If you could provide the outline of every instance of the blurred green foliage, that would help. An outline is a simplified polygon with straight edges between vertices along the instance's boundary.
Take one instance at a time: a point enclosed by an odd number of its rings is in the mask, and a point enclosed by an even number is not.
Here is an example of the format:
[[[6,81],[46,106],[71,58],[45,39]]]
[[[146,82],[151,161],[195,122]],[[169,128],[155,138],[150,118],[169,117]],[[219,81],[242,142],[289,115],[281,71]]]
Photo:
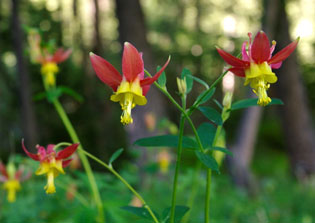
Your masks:
[[[195,76],[200,77],[208,83],[222,72],[223,61],[219,59],[214,46],[219,45],[237,54],[248,31],[256,32],[259,28],[262,9],[259,1],[241,1],[237,4],[233,1],[215,0],[209,1],[147,0],[142,2],[147,26],[147,35],[156,59],[155,65],[161,64],[170,53],[173,59],[166,71],[169,91],[175,95],[177,90],[176,80],[184,66],[189,68]],[[58,84],[70,87],[83,96],[84,100],[81,104],[68,96],[63,96],[62,100],[86,149],[91,151],[102,160],[107,160],[116,148],[126,148],[126,136],[119,117],[121,112],[119,107],[108,100],[112,91],[102,84],[91,71],[88,54],[93,48],[93,10],[83,10],[92,6],[92,1],[82,1],[76,18],[68,1],[21,0],[20,5],[20,18],[23,25],[41,28],[44,41],[55,40],[56,45],[74,49],[71,58],[62,64],[57,78]],[[289,164],[284,149],[284,140],[275,108],[268,108],[264,115],[257,143],[257,150],[252,167],[257,177],[259,193],[252,197],[234,186],[226,174],[216,175],[214,178],[211,214],[213,222],[220,223],[265,223],[315,223],[315,181],[311,180],[303,185],[298,184],[289,174]],[[0,189],[0,222],[9,223],[94,223],[95,210],[93,206],[86,207],[77,200],[67,200],[66,189],[72,184],[76,185],[80,194],[89,201],[89,186],[86,176],[80,171],[65,170],[68,174],[57,178],[57,194],[48,197],[43,190],[45,183],[44,177],[33,177],[24,183],[22,191],[18,192],[16,203],[10,204],[6,201],[5,191]],[[0,158],[5,160],[9,153],[20,152],[20,141],[22,137],[18,91],[19,86],[12,40],[10,0],[1,0],[0,6]],[[122,162],[119,156],[117,165],[121,171],[123,176],[139,189],[153,209],[160,214],[170,204],[172,174],[165,176],[158,173],[158,166],[154,163],[141,170],[129,162]],[[108,222],[118,223],[128,221],[141,222],[142,220],[120,208],[130,203],[133,198],[123,185],[110,175],[99,173],[97,178],[106,211]],[[104,52],[100,53],[119,69],[121,62],[120,52],[122,48],[118,40],[118,22],[115,16],[114,1],[103,1],[101,8],[101,32]],[[52,105],[44,101],[34,101],[38,128],[39,144],[55,143],[68,140],[68,136]],[[180,177],[179,199],[177,204],[186,205],[193,175],[191,168],[195,162],[193,154],[185,152],[183,173]],[[313,115],[315,115],[315,65],[302,59],[300,63]],[[39,66],[30,64],[25,33],[23,34],[24,54],[31,80],[31,92],[33,96],[43,91]],[[204,192],[200,189],[194,206],[191,210],[192,223],[202,223]],[[241,116],[241,111],[234,111],[226,125],[228,142],[233,140],[238,122]],[[222,22],[231,15],[237,22],[237,28],[233,34],[222,29]],[[193,103],[195,96],[203,90],[203,86],[195,84],[192,94],[188,99],[188,103]],[[170,119],[178,123],[178,114],[173,107],[168,106]],[[236,87],[235,99],[242,99],[246,93],[246,89]],[[123,153],[122,157],[134,161],[136,156]],[[204,176],[200,176],[199,188],[205,188]],[[143,182],[138,183],[144,170],[147,175]],[[200,122],[204,120],[200,115],[194,115],[194,119]],[[220,100],[220,89],[214,96]],[[242,86],[241,80],[236,80],[237,86]],[[49,2],[55,2],[58,7],[53,7]],[[35,170],[34,163],[26,161]],[[98,165],[94,165],[95,169],[102,170]]]
[[[235,223],[269,222],[274,223],[291,223],[295,222],[306,223],[312,223],[315,219],[315,209],[313,203],[315,198],[314,179],[301,185],[287,175],[288,163],[280,160],[285,160],[285,154],[279,152],[277,162],[270,158],[275,151],[265,150],[263,152],[266,159],[255,159],[254,166],[255,171],[259,177],[257,181],[259,194],[249,195],[244,191],[236,188],[225,174],[215,175],[212,188],[211,209],[211,217],[213,222],[224,223],[228,222]],[[67,174],[59,176],[56,180],[57,193],[53,195],[46,195],[43,188],[46,182],[44,177],[33,175],[31,179],[22,184],[22,189],[17,195],[17,202],[8,204],[4,191],[0,191],[1,196],[0,203],[1,210],[0,215],[0,222],[9,223],[94,223],[96,209],[91,205],[85,206],[75,197],[69,198],[69,189],[74,185],[83,198],[90,204],[89,187],[86,176],[80,171],[66,169]],[[161,215],[163,210],[169,206],[171,195],[171,175],[161,175],[158,168],[146,170],[148,176],[143,182],[139,183],[140,170],[133,164],[125,162],[122,175],[143,194],[145,199],[155,212]],[[100,188],[101,194],[108,223],[122,223],[127,221],[142,222],[149,222],[125,211],[121,207],[132,204],[133,197],[125,187],[110,174],[96,174],[97,181]],[[186,164],[179,179],[179,188],[178,205],[185,205],[190,194],[191,184],[194,172]],[[198,191],[194,205],[191,209],[191,223],[203,223],[203,202],[205,182],[204,176],[199,176]],[[35,170],[37,163],[32,160],[22,161]],[[268,166],[268,177],[264,174]],[[172,166],[168,173],[172,173],[174,166]],[[271,174],[269,170],[278,170]]]

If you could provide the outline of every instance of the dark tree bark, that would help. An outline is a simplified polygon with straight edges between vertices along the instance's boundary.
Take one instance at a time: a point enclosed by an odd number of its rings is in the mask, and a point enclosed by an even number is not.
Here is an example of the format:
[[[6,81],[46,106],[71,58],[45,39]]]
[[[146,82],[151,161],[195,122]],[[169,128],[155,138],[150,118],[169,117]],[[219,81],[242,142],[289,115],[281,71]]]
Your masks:
[[[276,85],[276,90],[285,105],[281,108],[280,112],[285,136],[285,140],[292,167],[293,172],[300,180],[315,173],[315,133],[312,123],[311,113],[308,105],[305,88],[302,79],[302,75],[297,62],[296,51],[283,63],[283,66],[277,71],[278,81]],[[281,49],[291,42],[289,31],[289,27],[288,18],[285,9],[285,0],[265,0],[265,8],[268,13],[267,21],[270,25],[269,35],[277,40],[277,50]]]
[[[17,70],[19,82],[19,92],[21,107],[21,120],[23,135],[26,141],[26,144],[31,148],[35,146],[37,142],[37,133],[36,128],[35,117],[33,108],[33,104],[31,100],[30,89],[30,84],[28,71],[23,56],[23,41],[22,36],[23,36],[20,24],[18,9],[20,0],[12,0],[12,14],[11,21],[13,44],[17,60]]]
[[[256,191],[253,174],[251,172],[250,167],[254,152],[258,129],[262,114],[262,107],[251,107],[244,111],[239,125],[237,131],[236,142],[231,147],[232,152],[234,156],[228,157],[228,164],[229,170],[233,180],[237,186],[244,188],[251,192],[255,192]]]
[[[100,15],[99,4],[98,0],[93,0],[94,4],[95,13],[94,22],[94,43],[93,52],[97,54],[100,54],[100,51],[101,53],[103,48],[102,45],[100,30]]]

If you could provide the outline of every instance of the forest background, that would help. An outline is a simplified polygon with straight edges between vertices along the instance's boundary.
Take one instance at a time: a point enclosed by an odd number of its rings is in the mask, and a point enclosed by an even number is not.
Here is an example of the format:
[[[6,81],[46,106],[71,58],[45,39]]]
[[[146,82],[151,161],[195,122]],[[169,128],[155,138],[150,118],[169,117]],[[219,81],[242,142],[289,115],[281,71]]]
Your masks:
[[[223,172],[218,178],[215,189],[224,191],[223,187],[230,192],[220,198],[220,191],[213,199],[222,199],[215,211],[214,218],[239,222],[295,222],[310,223],[315,222],[315,208],[313,204],[315,197],[315,143],[314,123],[315,107],[315,65],[314,61],[315,33],[315,2],[310,0],[265,0],[261,1],[247,0],[230,1],[218,0],[73,0],[0,0],[0,159],[6,162],[11,154],[21,154],[21,138],[25,138],[28,147],[70,140],[56,113],[48,102],[35,96],[43,91],[39,66],[30,63],[26,27],[34,27],[40,30],[44,40],[54,40],[57,46],[72,49],[71,57],[60,66],[57,82],[75,90],[81,97],[75,98],[65,95],[61,99],[87,150],[103,160],[108,160],[112,153],[119,148],[126,148],[125,153],[115,166],[130,176],[145,193],[150,193],[150,182],[152,176],[159,177],[166,189],[168,177],[157,175],[157,150],[140,149],[132,145],[135,140],[142,137],[170,131],[169,127],[179,122],[179,115],[162,94],[153,87],[148,95],[148,105],[135,108],[134,116],[135,124],[125,128],[120,122],[120,106],[108,100],[112,91],[96,78],[89,59],[89,51],[108,59],[115,67],[120,68],[123,42],[130,42],[143,52],[145,68],[152,73],[171,55],[171,62],[166,71],[169,91],[176,96],[176,80],[183,68],[187,68],[196,76],[210,83],[224,70],[224,63],[217,53],[215,46],[219,46],[236,56],[241,49],[241,43],[247,39],[247,33],[264,30],[270,38],[277,41],[276,52],[297,37],[301,37],[297,50],[277,73],[279,80],[270,90],[272,97],[279,98],[284,102],[284,106],[256,107],[233,112],[225,127],[228,147],[235,154],[226,160]],[[234,100],[251,97],[250,89],[243,86],[243,80],[235,78]],[[188,183],[191,176],[190,167],[195,164],[196,159],[187,152],[184,156],[184,170]],[[8,208],[5,215],[1,210],[0,217],[10,222],[9,212],[13,209]],[[199,113],[192,117],[198,124],[205,120]],[[218,89],[215,96],[218,101],[222,100],[222,91]],[[92,167],[101,174],[104,170],[93,162]],[[196,84],[195,95],[203,89]],[[187,103],[193,103],[194,93]],[[168,149],[173,158],[176,152]],[[227,211],[229,217],[220,215]],[[131,199],[127,195],[123,200]],[[152,120],[155,125],[150,127]]]

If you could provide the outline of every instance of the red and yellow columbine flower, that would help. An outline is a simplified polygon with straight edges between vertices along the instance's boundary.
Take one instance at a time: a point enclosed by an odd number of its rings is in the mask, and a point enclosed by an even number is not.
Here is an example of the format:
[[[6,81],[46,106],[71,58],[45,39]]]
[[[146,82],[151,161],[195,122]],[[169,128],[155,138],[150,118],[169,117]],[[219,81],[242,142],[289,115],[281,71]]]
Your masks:
[[[47,184],[44,188],[47,194],[55,193],[56,191],[54,183],[54,178],[60,174],[65,174],[63,168],[69,165],[72,159],[68,159],[76,150],[79,144],[77,143],[69,146],[62,150],[57,153],[54,149],[55,145],[49,144],[46,149],[42,146],[37,145],[36,147],[38,151],[37,154],[30,153],[24,146],[24,141],[22,141],[22,147],[26,154],[31,158],[36,161],[40,161],[40,165],[35,174],[38,175],[47,175]]]
[[[3,187],[7,192],[7,199],[9,203],[15,202],[16,198],[16,192],[20,190],[21,190],[21,182],[24,181],[30,177],[30,172],[23,176],[24,170],[23,166],[20,166],[17,171],[13,163],[11,162],[6,166],[5,167],[1,161],[0,163],[0,182],[4,183]]]
[[[58,64],[64,61],[70,56],[71,52],[71,50],[64,50],[63,48],[59,48],[53,53],[50,52],[47,48],[43,48],[41,45],[42,40],[40,35],[36,29],[30,29],[28,37],[29,47],[30,45],[30,51],[31,61],[34,63],[38,63],[42,65],[41,70],[41,74],[43,75],[45,84],[48,88],[49,87],[55,86],[56,80],[55,76],[59,69],[57,65]]]
[[[114,92],[110,99],[115,102],[119,102],[123,111],[121,118],[121,122],[124,124],[129,124],[133,122],[131,115],[131,110],[137,105],[145,105],[147,102],[146,95],[152,83],[157,80],[168,64],[170,59],[170,57],[164,65],[152,78],[148,77],[144,78],[144,66],[142,56],[132,44],[125,42],[124,47],[122,62],[122,75],[106,60],[90,52],[90,58],[94,69],[99,79],[106,84],[112,88]]]
[[[272,45],[270,46],[269,40],[266,34],[262,31],[257,33],[253,42],[251,41],[252,37],[251,33],[249,33],[249,42],[245,41],[242,46],[242,59],[239,59],[224,51],[218,48],[217,49],[220,55],[226,62],[233,67],[228,70],[241,77],[245,77],[245,81],[244,85],[250,85],[254,92],[258,97],[258,105],[264,106],[270,103],[271,101],[270,97],[268,97],[267,92],[270,86],[270,83],[275,83],[277,80],[277,76],[272,71],[272,69],[277,69],[281,67],[282,63],[295,49],[298,43],[299,38],[294,41],[287,46],[279,52],[273,56],[272,55],[275,48],[276,42],[272,40]],[[246,46],[248,49],[246,52]]]
[[[45,49],[43,50],[41,56],[36,60],[42,65],[41,68],[41,72],[44,77],[44,79],[45,83],[49,86],[55,86],[56,80],[55,76],[59,69],[57,64],[58,64],[64,61],[70,56],[71,52],[71,50],[65,50],[62,48],[58,48],[54,54],[52,54],[48,53]]]

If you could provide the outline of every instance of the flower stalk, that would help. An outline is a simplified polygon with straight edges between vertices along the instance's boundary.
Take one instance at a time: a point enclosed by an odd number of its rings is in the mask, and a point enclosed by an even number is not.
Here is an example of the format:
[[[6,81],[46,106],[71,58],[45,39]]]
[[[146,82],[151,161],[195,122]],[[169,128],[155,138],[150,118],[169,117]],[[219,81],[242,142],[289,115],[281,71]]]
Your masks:
[[[108,165],[93,155],[89,153],[82,148],[79,148],[80,151],[84,154],[100,164],[101,165],[103,166],[113,174],[129,189],[142,203],[144,208],[147,210],[154,221],[155,223],[159,223],[158,219],[157,218],[154,213],[149,206],[138,192],[122,177],[119,173],[114,170],[112,166]]]
[[[97,185],[93,172],[91,168],[88,160],[84,153],[82,152],[83,148],[81,143],[78,148],[78,153],[83,165],[90,183],[92,193],[96,204],[98,209],[99,217],[98,215],[98,220],[100,223],[104,223],[105,222],[105,218],[103,210],[103,206],[99,191]],[[75,143],[80,141],[74,128],[72,124],[62,106],[58,100],[59,99],[53,99],[53,104],[62,121],[72,140]]]
[[[171,208],[170,223],[174,223],[175,218],[175,214],[176,200],[177,190],[178,178],[181,160],[183,146],[182,145],[183,141],[183,137],[185,120],[185,116],[182,114],[181,116],[179,128],[179,139],[177,151],[176,165],[175,170],[174,178],[173,183],[172,202]],[[184,92],[182,95],[182,107],[184,111],[186,108],[186,96]]]

